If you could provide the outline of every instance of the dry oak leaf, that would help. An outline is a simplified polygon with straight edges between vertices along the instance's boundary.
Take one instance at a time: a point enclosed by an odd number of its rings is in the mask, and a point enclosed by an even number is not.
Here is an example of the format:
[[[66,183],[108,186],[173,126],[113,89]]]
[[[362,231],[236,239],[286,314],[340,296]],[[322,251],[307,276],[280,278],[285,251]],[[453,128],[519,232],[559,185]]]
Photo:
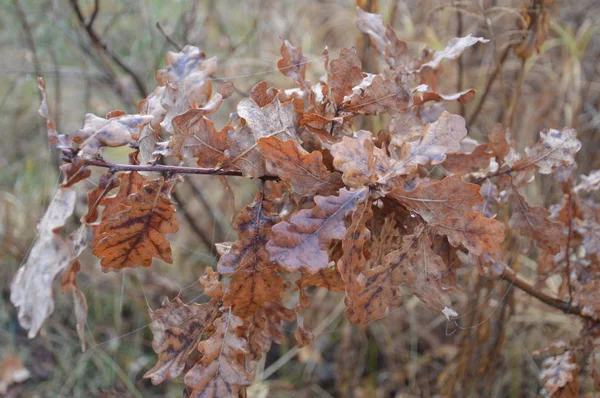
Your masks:
[[[478,145],[471,153],[464,153],[448,154],[443,164],[443,168],[454,174],[463,175],[475,172],[482,170],[486,170],[489,166],[493,154],[487,151],[488,146],[484,144],[485,145]]]
[[[212,398],[245,396],[245,388],[250,385],[253,379],[253,374],[249,370],[248,358],[251,352],[246,336],[246,326],[241,318],[225,312],[222,317],[215,320],[213,324],[215,328],[214,334],[207,339],[202,341],[198,345],[198,350],[202,355],[201,359],[186,373],[184,380],[190,398]]]
[[[439,181],[420,183],[413,189],[409,191],[404,190],[403,187],[398,187],[391,191],[387,196],[403,204],[408,208],[416,212],[429,224],[442,224],[450,217],[460,217],[465,215],[484,200],[478,185],[464,182],[461,176],[453,175]]]
[[[264,354],[270,350],[272,343],[281,344],[285,342],[285,336],[282,327],[282,322],[293,322],[296,318],[295,313],[278,302],[270,302],[265,304],[263,308],[252,317],[252,322],[249,328],[248,339],[252,360],[260,360]]]
[[[98,208],[108,193],[113,189],[119,186],[119,180],[115,178],[113,173],[108,172],[100,177],[98,184],[95,188],[87,192],[86,197],[87,195],[88,211],[82,218],[82,222],[89,225],[96,222],[99,216]]]
[[[398,66],[405,63],[408,52],[408,47],[406,42],[398,39],[395,32],[390,25],[384,26],[383,19],[381,15],[366,12],[357,6],[357,20],[356,24],[359,30],[370,37],[377,51],[384,56],[385,60],[391,68]]]
[[[76,198],[76,192],[68,188],[59,188],[55,194],[43,217],[37,225],[38,236],[31,249],[24,265],[19,269],[12,282],[10,300],[18,309],[18,317],[20,325],[28,331],[28,337],[33,338],[37,335],[44,321],[54,311],[54,305],[52,284],[57,275],[68,267],[73,258],[73,252],[70,246],[59,234],[66,221],[74,211]]]
[[[102,147],[117,147],[129,144],[131,141],[139,138],[139,134],[143,127],[151,122],[154,116],[149,115],[125,115],[104,119],[88,112],[85,117],[83,128],[76,131],[73,140],[78,143],[81,143],[81,152],[88,158],[92,158],[98,155]]]
[[[228,131],[228,138],[229,146],[225,153],[227,159],[225,163],[228,167],[240,170],[246,177],[258,178],[266,174],[266,167],[264,159],[257,148],[255,136],[247,125],[245,125],[233,130]]]
[[[432,231],[438,234],[447,236],[448,240],[452,246],[457,247],[462,244],[469,252],[475,255],[483,255],[484,253],[497,254],[501,248],[501,244],[504,239],[504,232],[500,224],[497,220],[484,217],[479,211],[470,211],[466,215],[458,217],[453,215],[447,218],[443,224],[436,225],[432,227]]]
[[[352,215],[352,222],[345,237],[342,241],[343,256],[338,260],[337,266],[345,285],[345,294],[346,316],[351,323],[365,324],[373,320],[381,318],[389,305],[400,305],[402,297],[398,284],[399,280],[392,281],[388,279],[391,269],[381,270],[376,267],[363,273],[367,261],[364,251],[369,248],[371,233],[366,227],[366,223],[372,218],[371,201],[365,201]]]
[[[196,348],[203,335],[212,324],[213,320],[219,315],[215,301],[199,304],[186,305],[177,297],[172,303],[167,299],[163,302],[161,308],[155,311],[150,311],[151,319],[150,328],[153,334],[152,347],[158,355],[158,360],[154,367],[146,372],[143,377],[151,379],[152,383],[156,385],[168,379],[176,378],[184,369],[187,358]]]
[[[341,292],[345,291],[345,285],[343,280],[337,267],[330,267],[311,274],[303,273],[301,277],[298,281],[298,286],[301,288],[312,286],[323,288],[329,291],[336,292]]]
[[[238,239],[225,254],[221,256],[217,268],[220,275],[232,275],[223,295],[223,303],[226,307],[230,307],[233,314],[246,318],[261,309],[268,302],[281,301],[284,291],[284,282],[278,271],[277,266],[270,259],[265,247],[271,236],[271,227],[279,220],[272,210],[269,202],[263,199],[263,193],[259,192],[254,201],[243,209],[236,218],[233,227],[238,234]]]
[[[426,102],[431,101],[456,101],[462,104],[466,104],[471,102],[475,98],[476,90],[472,89],[464,90],[464,91],[452,94],[442,94],[432,90],[427,86],[427,85],[423,84],[413,90],[417,93],[413,93],[414,105],[421,105]]]
[[[45,119],[48,138],[50,144],[59,150],[70,150],[72,145],[72,139],[70,136],[59,134],[56,129],[56,124],[54,120],[50,115],[49,106],[48,106],[46,86],[43,78],[38,77],[38,88],[40,91],[42,98],[38,111],[39,115]]]
[[[308,153],[294,140],[283,141],[273,136],[259,139],[258,146],[260,152],[266,161],[267,171],[271,174],[277,175],[289,184],[294,192],[303,195],[307,195],[324,190],[328,190],[339,181],[339,175],[334,173],[329,172],[323,163],[323,158],[321,152],[315,151]]]
[[[128,267],[140,266],[149,267],[154,256],[168,263],[172,263],[171,245],[164,235],[174,233],[178,230],[178,224],[170,197],[162,190],[168,185],[160,179],[151,181],[143,186],[139,192],[131,195],[122,203],[126,208],[104,223],[98,238],[99,242],[92,253],[98,257],[102,258],[101,263],[104,271],[117,270]]]
[[[197,162],[199,166],[203,167],[218,168],[225,159],[225,151],[228,147],[227,128],[217,132],[212,121],[205,117],[205,112],[201,109],[190,109],[190,110],[173,118],[172,122],[173,128],[173,136],[169,142],[169,153],[182,158],[181,151],[198,158]]]
[[[342,178],[345,185],[355,188],[367,184],[376,182],[389,173],[393,169],[394,162],[384,151],[374,145],[371,131],[361,130],[354,133],[355,138],[343,137],[341,142],[334,144],[331,149],[331,153],[334,159],[333,164],[336,169],[343,172]]]
[[[574,191],[577,192],[584,192],[589,193],[594,192],[600,189],[600,170],[592,170],[589,175],[581,175],[581,182],[575,186]]]
[[[135,171],[122,173],[117,176],[118,180],[114,184],[118,185],[119,189],[116,195],[102,198],[99,204],[93,203],[95,204],[88,203],[88,209],[92,209],[92,206],[96,206],[100,205],[104,207],[102,214],[102,223],[92,225],[92,230],[95,236],[90,246],[94,247],[98,244],[103,226],[105,224],[116,215],[119,211],[123,210],[124,203],[128,196],[139,192],[143,186],[147,181],[146,177]]]
[[[354,48],[343,48],[340,52],[339,57],[331,62],[327,78],[327,84],[330,88],[333,103],[337,105],[342,103],[345,96],[352,93],[352,88],[361,83],[364,77],[361,61],[358,57]]]
[[[410,147],[408,155],[400,160],[403,162],[408,162],[422,165],[429,164],[433,165],[442,163],[446,158],[446,154],[459,152],[461,148],[460,142],[466,137],[467,132],[464,118],[459,115],[453,115],[444,111],[438,119],[434,122],[425,126],[421,140],[407,143]]]
[[[391,272],[397,272],[403,279],[403,283],[411,287],[417,296],[428,308],[442,312],[450,310],[451,301],[446,289],[441,284],[442,278],[448,266],[444,262],[442,258],[432,250],[432,244],[430,236],[425,230],[424,226],[420,225],[415,229],[414,233],[403,238],[402,248],[392,252],[385,257],[384,265],[389,268]]]
[[[342,188],[337,196],[314,196],[315,205],[313,208],[300,210],[291,216],[289,222],[285,221],[278,223],[272,228],[273,236],[267,245],[271,260],[277,262],[289,272],[294,272],[300,270],[312,273],[327,268],[329,262],[328,247],[333,239],[343,239],[346,234],[346,228],[343,221],[347,215],[355,210],[357,205],[368,197],[369,192],[367,188],[352,191]]]
[[[459,58],[465,50],[479,42],[484,43],[490,42],[489,40],[479,37],[474,37],[470,34],[464,37],[459,37],[451,39],[443,50],[435,52],[431,60],[421,66],[421,70],[428,68],[437,69],[440,65],[440,63],[445,59],[449,59],[451,60]]]
[[[350,97],[349,102],[344,106],[348,111],[364,114],[376,114],[382,112],[386,112],[392,115],[405,112],[413,103],[412,95],[405,82],[404,83],[403,72],[400,67],[386,78],[380,75],[375,76],[371,82]]]
[[[519,230],[520,233],[535,240],[539,248],[554,254],[560,253],[562,247],[566,247],[566,236],[563,232],[564,225],[560,222],[548,219],[551,215],[550,211],[540,206],[530,206],[523,197],[517,191],[514,186],[510,197],[514,204],[513,211],[510,221],[510,227]]]
[[[569,351],[563,352],[563,354],[552,356],[544,360],[542,364],[542,371],[540,374],[540,378],[549,397],[556,398],[573,398],[579,396],[579,384],[578,379],[579,367],[575,360],[575,355]]]
[[[581,313],[590,317],[596,320],[600,320],[600,280],[591,280],[581,287],[574,295],[575,303],[582,309]]]
[[[262,137],[277,136],[280,140],[285,141],[290,139],[297,140],[297,135],[298,117],[292,100],[281,104],[279,97],[275,97],[268,105],[261,106],[251,98],[245,98],[240,101],[237,107],[237,112],[240,117],[244,118],[247,124],[253,133],[256,140]]]
[[[281,73],[293,79],[300,87],[304,87],[306,85],[305,80],[305,74],[307,61],[302,52],[301,47],[296,47],[287,40],[285,40],[281,47],[280,51],[282,58],[278,60],[277,67]]]
[[[528,146],[525,150],[527,157],[515,165],[513,169],[521,170],[535,164],[538,168],[541,174],[549,174],[561,166],[569,166],[575,162],[574,156],[581,148],[581,143],[576,137],[576,131],[571,128],[566,128],[561,131],[553,129],[547,130],[540,132],[540,139],[538,142]]]

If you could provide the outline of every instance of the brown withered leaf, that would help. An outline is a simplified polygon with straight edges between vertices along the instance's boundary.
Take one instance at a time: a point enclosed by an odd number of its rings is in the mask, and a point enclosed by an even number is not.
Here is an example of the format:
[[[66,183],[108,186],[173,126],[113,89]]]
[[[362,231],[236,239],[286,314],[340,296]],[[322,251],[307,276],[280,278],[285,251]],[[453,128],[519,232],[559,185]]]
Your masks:
[[[300,210],[293,214],[288,222],[284,221],[277,224],[272,228],[273,236],[267,245],[271,260],[277,262],[289,272],[300,270],[313,273],[326,268],[329,262],[327,250],[333,239],[343,239],[346,234],[344,219],[346,215],[355,210],[358,204],[368,197],[368,188],[352,191],[342,188],[337,196],[314,196],[315,205],[313,208]]]
[[[370,83],[351,96],[349,102],[345,107],[348,111],[364,114],[376,114],[382,112],[386,112],[392,115],[405,112],[412,104],[412,95],[404,80],[402,71],[396,70],[391,75],[386,78],[380,75],[375,76]]]
[[[260,106],[251,98],[246,98],[240,101],[237,108],[237,112],[239,116],[245,119],[247,124],[253,133],[256,140],[263,137],[277,136],[281,141],[292,140],[297,140],[297,135],[296,131],[298,124],[298,117],[292,101],[281,103],[277,96],[271,102],[264,106]]]
[[[345,285],[343,280],[337,267],[328,267],[328,268],[320,270],[318,272],[310,274],[304,272],[298,282],[299,287],[302,288],[311,286],[320,287],[333,292],[341,292],[345,291]]]
[[[250,91],[250,98],[255,102],[258,107],[262,108],[272,103],[279,93],[279,90],[273,87],[269,87],[267,81],[261,81],[252,87]]]
[[[102,213],[102,223],[91,226],[94,233],[94,238],[91,244],[94,248],[98,244],[100,237],[100,233],[103,226],[120,211],[123,210],[124,203],[128,196],[139,192],[144,184],[147,182],[146,178],[136,171],[135,171],[118,174],[116,184],[118,185],[119,189],[116,195],[109,197],[105,197],[100,201],[99,205],[105,206]],[[89,202],[87,206],[91,206]]]
[[[487,146],[496,157],[499,163],[502,164],[503,159],[508,155],[511,149],[511,144],[512,140],[508,129],[503,127],[500,123],[496,123],[492,128],[488,136],[488,142]]]
[[[82,218],[82,222],[89,224],[96,222],[99,216],[98,208],[108,193],[113,189],[119,186],[119,179],[115,178],[113,173],[108,172],[100,177],[98,184],[95,188],[87,192],[88,211]]]
[[[474,37],[470,34],[464,37],[458,37],[451,39],[443,50],[435,52],[430,61],[422,65],[420,69],[428,68],[437,69],[442,61],[445,59],[453,60],[459,58],[465,50],[479,42],[484,43],[490,42],[489,40],[479,37]]]
[[[337,266],[345,285],[345,301],[347,318],[353,323],[365,324],[372,320],[381,318],[387,306],[394,302],[399,304],[401,300],[401,295],[397,286],[390,284],[386,286],[370,278],[360,274],[365,270],[366,261],[365,250],[370,242],[371,232],[366,227],[366,223],[372,218],[371,201],[365,201],[352,215],[352,222],[342,242],[343,255],[338,261]],[[366,278],[369,283],[364,283]]]
[[[282,58],[278,60],[277,67],[281,73],[293,79],[301,88],[305,86],[305,74],[307,61],[302,52],[301,47],[296,47],[287,40],[284,40],[280,50]]]
[[[87,167],[88,159],[80,157],[76,157],[70,161],[72,162],[62,164],[59,168],[64,174],[65,178],[61,186],[65,188],[70,187],[80,181],[86,179],[91,176],[91,170]]]
[[[444,111],[437,121],[426,125],[423,132],[423,136],[421,140],[408,143],[410,147],[409,153],[400,160],[404,163],[411,163],[423,165],[428,164],[434,165],[442,163],[446,158],[446,154],[459,152],[461,148],[460,143],[467,134],[464,118],[459,115],[453,115]]]
[[[205,112],[200,109],[192,109],[184,113],[173,118],[173,137],[169,143],[169,149],[173,155],[181,156],[181,151],[187,152],[192,156],[197,158],[198,165],[202,167],[218,168],[225,159],[224,151],[228,148],[227,135],[227,130],[216,131],[213,122],[204,116]]]
[[[228,133],[229,148],[224,152],[227,157],[226,164],[229,167],[240,170],[245,176],[250,177],[257,178],[266,174],[266,167],[264,159],[258,149],[255,136],[247,125],[245,125],[235,130],[230,130]]]
[[[248,357],[250,353],[250,348],[246,337],[244,321],[238,317],[225,312],[222,317],[215,320],[213,324],[215,328],[214,334],[207,339],[202,341],[198,345],[198,351],[203,355],[194,366],[186,373],[184,381],[188,391],[188,396],[196,398],[205,397],[236,397],[243,396],[246,387],[251,384],[253,377],[252,373],[248,370]]]
[[[174,117],[192,108],[200,108],[208,102],[212,93],[212,85],[210,77],[217,69],[217,59],[213,57],[206,60],[205,54],[195,47],[191,46],[185,46],[180,53],[170,52],[166,54],[166,68],[156,72],[156,79],[159,85],[166,87],[160,103],[167,111],[161,125],[164,130],[171,132],[171,122]]]
[[[525,150],[527,157],[515,165],[515,170],[521,170],[533,165],[537,166],[541,174],[550,174],[559,167],[564,166],[568,166],[574,163],[574,156],[581,148],[581,143],[576,137],[576,131],[571,128],[566,128],[561,131],[553,129],[547,130],[540,132],[540,139],[537,143],[527,146]]]
[[[513,212],[510,221],[510,227],[519,230],[520,233],[535,240],[539,248],[547,251],[553,254],[560,252],[561,248],[566,246],[566,236],[563,232],[564,225],[560,222],[549,220],[551,214],[548,210],[540,206],[531,206],[526,202],[525,198],[518,193],[516,188],[513,188],[510,198],[513,203]]]
[[[596,320],[600,320],[600,280],[596,279],[597,280],[591,280],[583,285],[580,289],[578,289],[574,296],[574,300],[579,307],[581,307],[582,314],[586,315]]]
[[[122,205],[126,208],[108,220],[103,220],[101,229],[98,238],[99,242],[92,253],[102,259],[101,264],[104,271],[117,270],[128,267],[139,266],[150,267],[153,257],[157,257],[168,263],[172,263],[171,247],[164,234],[175,233],[178,229],[178,224],[174,214],[175,210],[169,197],[163,190],[168,185],[160,179],[151,181],[143,186],[139,192],[128,196]]]
[[[163,302],[161,308],[155,311],[150,311],[151,318],[150,329],[153,335],[152,347],[158,355],[158,360],[154,367],[147,371],[143,377],[151,379],[152,383],[156,385],[168,379],[176,378],[184,370],[186,359],[196,348],[202,336],[212,324],[213,320],[219,315],[215,301],[199,304],[186,305],[177,297],[172,303],[167,299]]]
[[[442,235],[446,235],[451,245],[455,247],[462,245],[471,253],[475,255],[481,255],[485,253],[496,254],[500,251],[502,242],[504,239],[504,233],[500,223],[497,220],[484,217],[479,211],[471,211],[465,215],[457,217],[453,215],[447,218],[443,224],[436,225],[431,229],[436,233]]]
[[[562,354],[549,357],[544,360],[542,364],[542,370],[540,374],[540,378],[549,397],[556,398],[574,398],[579,396],[579,387],[578,374],[580,369],[576,362],[575,354],[570,351],[567,351]]]
[[[484,199],[480,192],[480,188],[478,185],[464,182],[461,176],[456,175],[452,175],[440,181],[421,183],[416,186],[413,190],[409,191],[404,190],[403,187],[398,187],[386,195],[403,204],[408,208],[415,211],[429,224],[444,224],[449,217],[460,217],[470,212],[472,208],[481,203]]]
[[[394,163],[392,159],[388,157],[384,150],[379,148],[374,145],[371,131],[361,130],[354,133],[355,138],[343,137],[341,142],[334,144],[331,148],[331,153],[334,159],[333,164],[336,169],[343,172],[342,178],[346,186],[355,188],[378,181],[382,177],[389,173],[392,168]]]
[[[74,257],[71,247],[59,234],[66,221],[74,212],[76,197],[75,191],[68,188],[59,188],[55,194],[43,217],[37,225],[38,236],[31,249],[24,265],[20,267],[11,284],[10,300],[18,309],[18,317],[20,325],[28,331],[28,337],[32,338],[36,336],[45,320],[54,310],[54,305],[52,284],[57,275],[68,267]]]
[[[334,173],[329,172],[323,163],[322,155],[320,151],[315,151],[308,153],[294,140],[283,141],[273,136],[259,139],[258,146],[260,152],[266,161],[267,171],[271,174],[281,177],[284,181],[288,182],[294,191],[299,194],[306,195],[330,188],[338,181],[338,175]]]
[[[487,169],[493,156],[493,154],[487,151],[487,145],[478,145],[472,152],[468,153],[447,154],[443,166],[445,169],[454,174],[463,175],[478,171]]]
[[[410,286],[418,297],[428,308],[442,312],[446,309],[450,307],[451,301],[446,289],[442,285],[442,278],[447,268],[442,258],[432,250],[432,242],[423,225],[415,229],[414,234],[403,237],[403,243],[400,249],[390,253],[385,258],[385,265],[391,269],[391,272],[395,272],[402,275],[403,281],[401,282]]]
[[[333,103],[337,105],[342,103],[345,96],[352,93],[352,88],[357,85],[363,80],[362,65],[358,57],[354,48],[343,48],[340,52],[339,57],[331,62],[327,77],[327,84],[331,90]]]
[[[580,183],[575,186],[574,189],[575,192],[584,192],[589,193],[594,192],[600,189],[600,170],[592,170],[589,175],[582,175]]]
[[[88,113],[85,117],[83,128],[76,131],[73,137],[74,142],[81,143],[81,151],[87,158],[92,158],[98,155],[103,147],[117,147],[127,145],[133,140],[139,138],[140,132],[144,126],[150,123],[154,118],[150,115],[124,115],[107,119]]]
[[[278,220],[269,202],[264,200],[263,193],[259,192],[252,203],[244,208],[237,216],[233,226],[238,234],[238,239],[231,247],[227,253],[222,255],[218,264],[218,272],[222,275],[232,275],[223,297],[223,304],[231,309],[232,313],[245,318],[257,312],[268,302],[277,302],[282,299],[284,291],[284,282],[278,271],[277,267],[270,259],[265,247],[271,236],[271,228]]]
[[[56,124],[54,120],[51,116],[47,99],[47,93],[44,78],[38,77],[37,82],[42,98],[38,111],[39,115],[45,119],[48,138],[50,144],[59,150],[69,150],[72,145],[72,139],[70,136],[59,134],[56,129]]]
[[[471,102],[475,97],[476,91],[473,89],[469,89],[458,93],[450,94],[442,94],[432,90],[426,85],[417,86],[416,93],[413,93],[414,105],[421,105],[426,102],[433,101],[439,102],[440,101],[456,101],[462,104],[466,104]]]
[[[383,19],[380,15],[366,12],[357,6],[357,20],[356,24],[359,30],[368,35],[371,39],[377,51],[382,54],[390,67],[394,68],[405,63],[408,52],[408,47],[406,42],[398,39],[395,32],[390,25],[384,26]]]
[[[248,341],[252,360],[260,360],[264,354],[270,350],[272,343],[281,344],[285,342],[285,336],[282,327],[282,322],[292,322],[296,319],[295,312],[285,307],[280,303],[276,302],[265,303],[263,308],[252,317],[252,322],[249,328]]]
[[[219,274],[210,267],[205,267],[205,273],[199,278],[199,282],[204,288],[204,294],[216,300],[221,301],[223,294],[223,286],[219,279]]]

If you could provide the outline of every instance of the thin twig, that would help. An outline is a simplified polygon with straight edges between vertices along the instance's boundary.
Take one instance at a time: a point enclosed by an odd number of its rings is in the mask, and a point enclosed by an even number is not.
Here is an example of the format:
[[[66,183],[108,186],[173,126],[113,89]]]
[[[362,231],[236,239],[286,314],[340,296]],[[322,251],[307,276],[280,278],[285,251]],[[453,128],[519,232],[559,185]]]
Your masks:
[[[517,107],[521,95],[522,87],[524,82],[525,70],[526,59],[522,57],[521,62],[521,66],[519,71],[518,78],[514,92],[508,107],[508,111],[505,115],[505,120],[504,125],[512,129],[515,117]]]
[[[31,28],[27,20],[26,14],[21,5],[19,0],[14,0],[13,2],[18,15],[22,25],[25,36],[27,46],[31,53],[32,54],[34,70],[36,75],[35,78],[42,76],[42,72],[41,67],[37,53],[37,51]]]
[[[531,296],[550,306],[560,310],[566,313],[577,315],[586,319],[596,321],[593,317],[583,311],[583,308],[578,306],[551,296],[535,289],[532,284],[524,279],[512,269],[505,265],[501,265],[503,268],[499,277],[515,285],[515,286]]]
[[[113,52],[109,48],[101,39],[97,32],[95,31],[90,23],[86,23],[85,18],[79,6],[78,0],[70,0],[70,3],[75,13],[80,24],[85,30],[93,45],[97,48],[101,50],[115,62],[125,73],[131,77],[141,97],[147,97],[147,90],[145,85],[136,73],[129,67]]]
[[[229,170],[209,168],[201,168],[180,166],[164,165],[160,164],[144,165],[118,164],[99,159],[87,160],[87,165],[107,168],[113,173],[124,171],[153,172],[164,173],[173,175],[178,174],[214,175],[235,176],[242,177],[244,176],[242,172],[235,170]],[[259,178],[261,180],[279,180],[279,177],[272,175],[266,175]]]
[[[177,51],[181,52],[182,51],[182,47],[177,43],[165,32],[160,23],[161,22],[156,22],[156,26],[160,33],[163,35],[167,42],[177,49]]]
[[[511,47],[510,46],[505,49],[502,55],[494,70],[488,79],[483,93],[479,102],[477,106],[467,124],[467,128],[471,127],[476,120],[480,113],[487,98],[491,88],[494,82],[498,76],[508,56]]]

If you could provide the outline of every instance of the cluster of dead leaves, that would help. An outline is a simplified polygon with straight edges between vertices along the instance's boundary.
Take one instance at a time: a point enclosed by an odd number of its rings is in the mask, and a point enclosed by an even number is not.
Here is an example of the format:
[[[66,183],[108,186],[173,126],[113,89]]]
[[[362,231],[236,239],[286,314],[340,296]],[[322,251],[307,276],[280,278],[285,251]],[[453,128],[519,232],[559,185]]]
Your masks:
[[[47,119],[49,137],[56,146],[75,154],[65,171],[67,178],[38,227],[39,236],[28,259],[14,280],[11,300],[19,309],[19,320],[33,338],[53,308],[51,281],[69,266],[68,280],[73,281],[79,267],[71,266],[83,249],[60,236],[66,219],[73,211],[76,193],[67,187],[88,176],[86,161],[100,155],[104,147],[131,145],[138,148],[130,162],[146,164],[162,157],[194,161],[198,166],[239,171],[245,177],[271,179],[235,219],[236,241],[217,244],[220,257],[216,272],[209,268],[200,281],[211,301],[197,305],[168,300],[152,314],[153,346],[159,361],[146,375],[155,384],[184,374],[188,396],[239,396],[252,381],[256,364],[272,345],[283,341],[282,323],[296,321],[298,344],[309,344],[312,334],[302,326],[302,311],[311,304],[306,288],[314,286],[344,293],[348,320],[362,325],[383,317],[388,308],[401,305],[404,290],[410,290],[428,307],[450,318],[457,316],[450,294],[461,251],[474,263],[484,267],[504,260],[503,243],[506,229],[514,230],[535,242],[549,274],[557,271],[577,247],[585,248],[575,279],[566,281],[562,294],[575,288],[575,300],[597,320],[600,315],[597,295],[584,293],[597,288],[598,222],[595,202],[583,200],[583,196],[598,189],[598,175],[589,175],[577,186],[571,183],[575,155],[581,146],[572,129],[543,131],[538,141],[519,153],[509,131],[498,125],[490,132],[487,144],[469,138],[464,119],[430,103],[447,101],[470,102],[476,91],[445,94],[438,92],[442,62],[458,58],[469,47],[488,40],[470,36],[452,39],[441,52],[424,51],[412,59],[407,46],[379,16],[359,10],[357,27],[370,37],[382,60],[382,74],[366,74],[354,48],[343,48],[332,61],[325,53],[325,74],[313,85],[307,78],[307,63],[300,47],[284,40],[278,67],[296,87],[285,91],[261,82],[254,86],[225,126],[218,129],[209,118],[233,92],[231,83],[222,82],[213,93],[212,80],[218,61],[187,45],[181,52],[167,54],[167,67],[157,72],[158,88],[139,104],[137,115],[114,111],[105,118],[87,114],[83,128],[70,136],[58,135],[49,116],[45,97],[39,112]],[[170,176],[150,180],[137,172],[107,173],[88,194],[88,213],[81,219],[83,229],[94,232],[90,244],[105,271],[151,265],[153,257],[171,263],[174,259],[166,236],[179,229],[170,195],[178,181]],[[553,211],[528,203],[522,189],[537,174],[555,174],[565,188],[565,204]],[[386,124],[380,132],[355,129],[353,123],[358,115],[376,115]],[[286,292],[299,297],[294,311],[285,307]],[[583,271],[584,261],[595,261],[593,271]],[[510,221],[502,223],[494,216],[505,211]]]

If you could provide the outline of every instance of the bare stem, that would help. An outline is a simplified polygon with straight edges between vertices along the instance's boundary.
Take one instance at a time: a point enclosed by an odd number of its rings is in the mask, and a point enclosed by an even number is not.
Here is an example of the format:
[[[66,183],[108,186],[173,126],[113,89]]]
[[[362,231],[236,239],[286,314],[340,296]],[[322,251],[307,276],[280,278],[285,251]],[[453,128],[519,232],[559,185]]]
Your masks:
[[[237,176],[242,177],[244,176],[242,172],[235,170],[229,170],[209,168],[201,168],[180,166],[164,165],[160,164],[144,165],[118,164],[99,159],[94,159],[92,160],[88,160],[86,164],[92,166],[108,168],[113,173],[124,171],[153,172],[172,174],[186,174],[209,175]],[[259,178],[261,180],[279,180],[279,176],[270,175],[266,175]]]
[[[535,289],[531,283],[526,280],[512,269],[505,265],[503,265],[502,274],[498,277],[511,283],[515,286],[529,295],[552,307],[556,308],[566,313],[577,315],[585,319],[595,321],[591,316],[583,312],[582,308],[578,306],[551,296]]]

